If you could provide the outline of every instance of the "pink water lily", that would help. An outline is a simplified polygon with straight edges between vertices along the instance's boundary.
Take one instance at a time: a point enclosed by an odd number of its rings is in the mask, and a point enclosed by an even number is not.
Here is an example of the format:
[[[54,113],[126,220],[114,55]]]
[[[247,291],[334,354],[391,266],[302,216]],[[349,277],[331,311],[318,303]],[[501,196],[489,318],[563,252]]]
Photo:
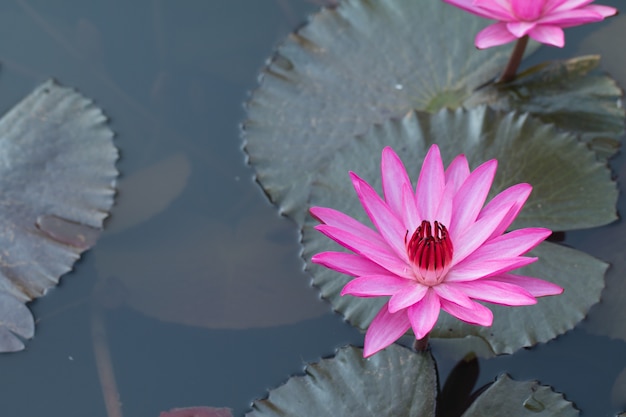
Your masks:
[[[601,21],[605,18],[616,14],[617,10],[613,7],[590,4],[595,0],[442,0],[448,3],[479,16],[498,21],[479,32],[475,40],[475,45],[481,49],[505,44],[528,35],[532,39],[542,43],[559,47],[563,47],[565,43],[563,29],[588,23]]]
[[[350,172],[354,188],[364,209],[377,230],[364,225],[351,217],[331,208],[313,207],[309,212],[322,223],[315,228],[352,252],[323,252],[312,257],[313,262],[354,277],[343,289],[341,294],[359,297],[391,297],[369,325],[365,338],[364,356],[369,356],[390,345],[412,328],[417,340],[424,338],[435,326],[441,309],[469,324],[491,326],[493,318],[491,310],[475,300],[511,306],[536,304],[536,297],[561,294],[562,288],[545,280],[509,273],[513,270],[534,262],[536,258],[522,256],[549,236],[550,230],[542,228],[526,228],[505,233],[520,211],[531,191],[530,184],[517,184],[503,191],[484,205],[496,171],[497,161],[493,160],[484,163],[471,172],[465,155],[457,156],[445,171],[438,146],[433,145],[425,158],[415,190],[402,162],[390,147],[383,149],[381,167],[384,199],[367,183],[354,173]]]

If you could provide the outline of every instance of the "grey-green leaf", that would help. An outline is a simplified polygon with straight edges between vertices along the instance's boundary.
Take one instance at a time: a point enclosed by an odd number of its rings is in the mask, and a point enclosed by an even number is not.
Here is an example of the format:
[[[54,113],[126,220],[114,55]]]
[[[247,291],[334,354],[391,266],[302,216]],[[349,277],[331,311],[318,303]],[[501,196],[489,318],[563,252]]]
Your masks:
[[[345,0],[334,10],[326,9],[312,17],[309,23],[286,39],[262,73],[260,79],[260,88],[253,93],[247,106],[248,119],[244,124],[245,149],[256,171],[257,179],[273,201],[279,205],[280,210],[301,224],[304,219],[306,201],[314,174],[335,151],[369,129],[372,124],[382,122],[391,117],[401,117],[413,108],[435,111],[444,107],[458,107],[478,87],[496,76],[508,59],[510,47],[477,50],[473,43],[474,36],[489,22],[437,0],[424,1],[417,4],[416,0]]]
[[[253,410],[245,415],[249,417],[296,417],[345,416],[374,417],[385,416],[434,417],[437,385],[434,361],[429,353],[416,353],[397,345],[393,345],[368,359],[363,358],[362,349],[348,346],[339,350],[335,357],[309,365],[305,369],[305,375],[290,378],[284,385],[270,391],[268,398],[255,401],[252,406]]]
[[[546,227],[557,230],[592,226],[612,221],[615,217],[616,188],[605,165],[596,161],[595,154],[570,134],[558,133],[553,127],[544,125],[527,115],[497,113],[485,107],[468,110],[443,110],[436,114],[413,112],[402,119],[376,126],[369,132],[337,152],[327,168],[320,173],[313,187],[310,200],[311,206],[331,207],[347,214],[366,224],[370,224],[353,189],[347,173],[351,169],[380,191],[380,154],[383,147],[389,145],[398,153],[405,164],[411,179],[417,180],[423,159],[430,144],[438,142],[446,165],[459,153],[465,153],[472,168],[491,158],[506,159],[499,167],[492,191],[492,195],[515,183],[530,182],[534,187],[532,196],[512,227]],[[495,315],[494,326],[487,328],[467,325],[443,314],[431,336],[451,338],[475,337],[483,341],[489,346],[478,354],[513,352],[522,347],[549,340],[573,327],[599,299],[607,264],[576,250],[544,242],[535,252],[541,260],[521,272],[557,283],[566,289],[564,295],[540,299],[536,306],[510,308],[490,305]],[[338,295],[350,278],[309,262],[314,254],[330,250],[338,250],[339,246],[312,228],[318,223],[309,217],[303,228],[303,256],[321,294],[350,322],[364,330],[386,300],[381,298],[367,299]]]
[[[569,401],[565,400],[562,394],[555,393],[550,387],[540,385],[535,381],[526,381],[520,382],[512,380],[506,375],[501,375],[487,390],[480,395],[463,415],[462,417],[485,417],[490,416],[525,417],[576,417],[580,414]]]
[[[600,155],[607,156],[614,154],[619,147],[619,139],[624,131],[624,108],[619,104],[622,96],[622,91],[615,81],[607,75],[594,71],[600,64],[600,56],[585,56],[563,61],[557,61],[540,64],[523,72],[513,81],[507,84],[492,83],[477,90],[463,105],[471,107],[481,104],[488,104],[494,108],[504,110],[516,110],[533,114],[545,123],[553,123],[562,129],[580,134],[581,138],[590,144]]]
[[[28,309],[15,307],[15,303],[22,303],[44,295],[47,290],[57,284],[60,276],[69,271],[82,252],[92,246],[100,233],[103,221],[112,205],[117,172],[115,165],[118,155],[112,141],[113,134],[106,124],[106,118],[91,102],[70,89],[48,80],[0,119],[0,208],[0,244],[4,248],[0,261],[0,292],[3,300],[0,304],[0,318],[4,335],[0,340],[0,351],[12,351],[22,349],[24,345],[7,336],[6,329],[26,339],[33,336],[33,320]]]
[[[556,296],[539,298],[536,306],[512,307],[488,304],[494,315],[492,327],[473,326],[465,323],[443,312],[435,328],[431,333],[431,337],[437,338],[456,339],[460,343],[466,343],[462,339],[466,337],[474,337],[486,342],[494,354],[511,353],[523,347],[527,347],[546,342],[571,329],[585,317],[591,307],[599,301],[604,284],[604,274],[609,265],[582,252],[560,245],[544,242],[529,254],[538,257],[538,261],[520,270],[520,274],[544,279],[557,284],[564,288],[563,294]]]

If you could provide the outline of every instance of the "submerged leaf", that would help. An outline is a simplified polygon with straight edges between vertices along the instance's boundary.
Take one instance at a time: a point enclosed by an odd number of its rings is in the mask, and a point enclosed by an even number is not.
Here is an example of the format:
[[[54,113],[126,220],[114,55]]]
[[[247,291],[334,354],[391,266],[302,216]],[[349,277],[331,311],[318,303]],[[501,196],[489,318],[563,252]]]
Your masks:
[[[267,399],[255,401],[252,406],[253,411],[247,413],[245,417],[278,417],[363,416],[402,416],[411,417],[434,416],[437,385],[434,361],[429,353],[415,353],[397,345],[393,345],[370,358],[364,360],[362,349],[349,346],[339,350],[335,357],[322,360],[305,368],[305,375],[290,378],[285,384],[271,391]]]
[[[188,178],[191,172],[191,165],[186,155],[182,153],[176,153],[142,170],[120,180],[118,187],[118,193],[112,219],[107,223],[107,235],[119,232],[143,222],[164,210],[169,204],[179,196],[186,186]]]
[[[300,276],[301,267],[293,244],[297,237],[292,223],[269,210],[261,212],[257,210],[234,226],[222,221],[186,215],[170,220],[171,229],[164,231],[162,226],[158,232],[168,234],[168,240],[152,239],[146,242],[146,233],[136,233],[137,240],[127,234],[114,236],[102,241],[95,252],[96,269],[107,285],[113,284],[106,290],[122,295],[122,302],[146,315],[170,322],[202,327],[236,329],[282,325],[316,317],[328,312],[328,306],[319,300]],[[284,272],[290,266],[296,275]]]
[[[445,107],[457,108],[478,87],[496,76],[508,59],[510,47],[477,51],[473,44],[473,36],[488,23],[439,1],[423,1],[418,6],[414,0],[344,0],[335,10],[326,9],[312,17],[308,24],[286,39],[261,75],[260,88],[254,92],[247,105],[248,119],[244,124],[245,149],[257,174],[257,180],[280,209],[300,224],[304,221],[306,199],[315,173],[335,151],[353,140],[355,135],[364,133],[375,123],[380,123],[391,117],[401,117],[412,109],[435,111]]]
[[[616,187],[606,166],[596,160],[594,153],[570,134],[560,133],[526,115],[497,113],[484,107],[470,110],[442,111],[436,114],[413,112],[404,117],[375,127],[368,133],[336,153],[326,170],[321,171],[312,190],[310,205],[334,208],[355,218],[366,224],[370,224],[353,189],[347,170],[353,171],[380,190],[379,156],[383,147],[391,146],[404,161],[411,179],[416,180],[427,149],[433,143],[439,144],[446,165],[459,153],[464,153],[473,167],[492,158],[506,161],[499,164],[498,171],[491,191],[493,195],[516,183],[528,182],[534,187],[531,196],[512,228],[531,227],[545,227],[555,230],[589,227],[610,222],[615,218]],[[599,299],[607,264],[576,250],[545,242],[533,252],[541,259],[520,272],[551,281],[566,289],[563,295],[538,299],[538,305],[514,308],[490,305],[495,317],[492,328],[468,325],[443,313],[430,336],[444,338],[455,338],[476,337],[489,345],[478,354],[483,355],[509,353],[526,346],[549,340],[574,327]],[[318,223],[310,217],[303,227],[303,256],[313,277],[313,283],[320,288],[321,293],[349,322],[364,330],[386,301],[382,298],[360,298],[338,295],[350,278],[310,262],[311,255],[330,250],[338,250],[338,246],[313,228]]]
[[[28,309],[16,307],[17,302],[23,303],[45,294],[46,290],[56,285],[60,276],[69,271],[82,252],[94,244],[113,202],[114,189],[117,172],[114,165],[118,155],[112,141],[113,134],[106,124],[105,116],[92,103],[72,90],[48,80],[0,119],[0,198],[0,237],[3,249],[0,255],[0,320],[6,328],[26,339],[33,336],[33,320]],[[22,350],[23,344],[5,333],[0,340],[0,351]]]

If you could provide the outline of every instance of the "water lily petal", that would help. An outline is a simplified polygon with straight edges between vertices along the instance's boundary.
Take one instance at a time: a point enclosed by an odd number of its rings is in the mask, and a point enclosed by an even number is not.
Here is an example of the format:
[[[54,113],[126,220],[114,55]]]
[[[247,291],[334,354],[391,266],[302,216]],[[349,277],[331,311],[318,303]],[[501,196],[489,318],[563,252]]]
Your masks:
[[[414,282],[412,284],[405,287],[391,296],[388,304],[390,313],[394,313],[415,304],[423,299],[430,287]]]
[[[510,187],[506,189],[493,198],[481,211],[477,219],[480,220],[485,217],[491,217],[496,213],[502,211],[507,211],[506,215],[495,229],[487,240],[500,235],[507,229],[518,215],[531,192],[532,188],[529,184],[521,183]]]
[[[415,286],[415,281],[409,280],[391,275],[370,275],[356,278],[345,285],[341,292],[341,295],[351,295],[361,297],[388,296],[393,295],[398,292]]]
[[[452,187],[455,194],[466,179],[469,177],[470,173],[469,165],[467,159],[464,154],[460,154],[455,158],[453,160],[445,171],[445,175],[446,187]]]
[[[473,5],[483,11],[490,19],[501,20],[505,21],[512,20],[516,18],[513,13],[513,10],[511,6],[511,0],[474,0]]]
[[[506,23],[508,31],[516,37],[519,38],[528,34],[537,24],[536,22],[518,21],[513,22]]]
[[[451,220],[454,197],[463,183],[470,175],[469,165],[465,156],[461,154],[454,159],[445,171],[445,187],[437,211],[437,218],[439,222],[445,225],[449,225]]]
[[[472,281],[504,273],[527,265],[536,261],[538,258],[530,257],[513,257],[509,258],[501,258],[489,260],[482,260],[474,262],[462,262],[451,269],[445,277],[445,283]]]
[[[416,203],[420,216],[424,220],[432,221],[436,220],[436,210],[438,206],[445,187],[445,176],[440,151],[437,145],[432,145],[429,150],[425,158],[419,177],[418,183],[416,189]]]
[[[411,187],[411,183],[405,168],[402,162],[395,152],[389,147],[385,147],[382,152],[381,167],[381,174],[383,190],[386,202],[400,220],[404,217],[405,208],[402,195],[404,187]]]
[[[355,174],[351,172],[350,174],[355,189],[363,207],[380,234],[387,243],[395,252],[398,257],[408,263],[408,258],[404,241],[406,234],[406,229],[403,223],[370,185]]]
[[[601,14],[594,11],[592,9],[587,8],[576,10],[551,14],[539,20],[538,23],[549,25],[554,25],[563,28],[571,27],[594,22],[602,21],[605,17]]]
[[[536,247],[540,243],[550,236],[552,232],[548,229],[542,228],[526,228],[524,229],[519,229],[497,237],[483,244],[468,256],[465,260],[469,262],[476,262],[503,257],[510,257],[522,255]]]
[[[569,11],[587,6],[595,0],[548,0],[545,14],[551,14],[560,12],[565,11]]]
[[[490,309],[476,302],[473,303],[473,308],[469,309],[448,301],[446,300],[441,300],[441,308],[448,313],[457,318],[465,322],[472,324],[484,326],[491,326],[493,319],[493,314]]]
[[[411,186],[404,185],[402,196],[404,209],[404,215],[403,220],[409,236],[415,231],[421,222],[415,200]]]
[[[508,214],[510,210],[505,211],[506,207],[503,207],[501,211],[493,212],[491,216],[485,216],[479,219],[466,230],[463,234],[457,235],[451,235],[454,246],[453,258],[450,266],[453,267],[458,263],[462,262],[465,258],[475,251],[493,235],[493,231],[501,224],[503,220]]]
[[[467,308],[472,308],[473,303],[469,296],[464,292],[459,290],[457,284],[455,283],[450,284],[446,283],[442,283],[431,288],[437,293],[440,298],[449,301]]]
[[[541,16],[544,5],[544,1],[540,1],[534,0],[535,1],[523,0],[509,0],[515,17],[521,20],[528,21],[532,21],[537,19]]]
[[[475,46],[479,49],[484,49],[505,44],[506,44],[517,39],[507,28],[507,24],[503,22],[499,22],[488,26],[477,33],[475,40]]]
[[[529,36],[533,39],[539,42],[550,45],[558,47],[563,47],[565,43],[564,33],[562,29],[558,26],[546,25],[538,25],[529,32]]]
[[[475,169],[461,186],[454,198],[452,216],[451,222],[448,228],[454,243],[458,236],[464,233],[476,220],[484,204],[490,189],[496,172],[497,164],[497,160],[491,160],[484,163]]]
[[[374,275],[383,275],[390,272],[388,270],[368,259],[360,255],[344,252],[335,252],[329,251],[314,255],[311,259],[312,262],[326,267],[347,275],[355,276]]]
[[[480,3],[479,1],[471,0],[443,0],[444,2],[452,5],[462,9],[473,14],[489,19],[496,19],[494,20],[506,19],[510,14],[500,8],[489,8],[488,5],[483,5],[479,6],[475,3]]]
[[[364,237],[376,244],[382,247],[389,246],[380,235],[374,230],[368,227],[351,217],[339,211],[330,208],[318,207],[313,207],[309,210],[312,216],[324,224],[340,228],[350,233]]]
[[[406,311],[412,328],[417,340],[424,338],[432,329],[436,323],[440,312],[440,300],[434,291],[428,291],[421,301],[409,307]]]
[[[548,281],[533,277],[524,276],[513,274],[502,274],[488,278],[493,281],[498,281],[513,284],[522,287],[535,297],[558,295],[563,293],[564,289],[561,287]]]
[[[364,347],[364,357],[368,357],[390,345],[404,334],[411,326],[407,314],[403,311],[393,314],[388,311],[387,303],[385,304],[373,320],[368,329],[365,336]]]
[[[346,248],[371,260],[393,273],[403,277],[412,278],[411,268],[394,253],[387,245],[383,246],[360,235],[353,234],[337,227],[325,225],[319,225],[314,228]]]
[[[509,283],[486,279],[482,279],[477,281],[467,282],[461,282],[453,284],[459,291],[464,292],[468,296],[474,299],[502,305],[515,306],[532,305],[537,303],[536,299],[532,294],[522,287]]]
[[[590,5],[585,8],[587,10],[593,11],[595,13],[602,15],[604,18],[613,16],[618,14],[618,10],[615,8],[609,6],[599,5]]]

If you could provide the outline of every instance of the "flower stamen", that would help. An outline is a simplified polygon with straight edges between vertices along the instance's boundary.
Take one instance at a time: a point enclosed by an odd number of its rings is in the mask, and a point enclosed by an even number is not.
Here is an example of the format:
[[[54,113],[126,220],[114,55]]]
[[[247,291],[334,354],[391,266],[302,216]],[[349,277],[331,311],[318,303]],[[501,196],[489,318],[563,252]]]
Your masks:
[[[453,246],[447,230],[445,226],[437,221],[432,222],[424,220],[421,224],[415,231],[410,239],[408,239],[408,230],[405,239],[405,243],[407,247],[407,253],[412,265],[416,277],[422,284],[430,286],[436,285],[443,281],[447,272],[448,272],[453,253]]]

